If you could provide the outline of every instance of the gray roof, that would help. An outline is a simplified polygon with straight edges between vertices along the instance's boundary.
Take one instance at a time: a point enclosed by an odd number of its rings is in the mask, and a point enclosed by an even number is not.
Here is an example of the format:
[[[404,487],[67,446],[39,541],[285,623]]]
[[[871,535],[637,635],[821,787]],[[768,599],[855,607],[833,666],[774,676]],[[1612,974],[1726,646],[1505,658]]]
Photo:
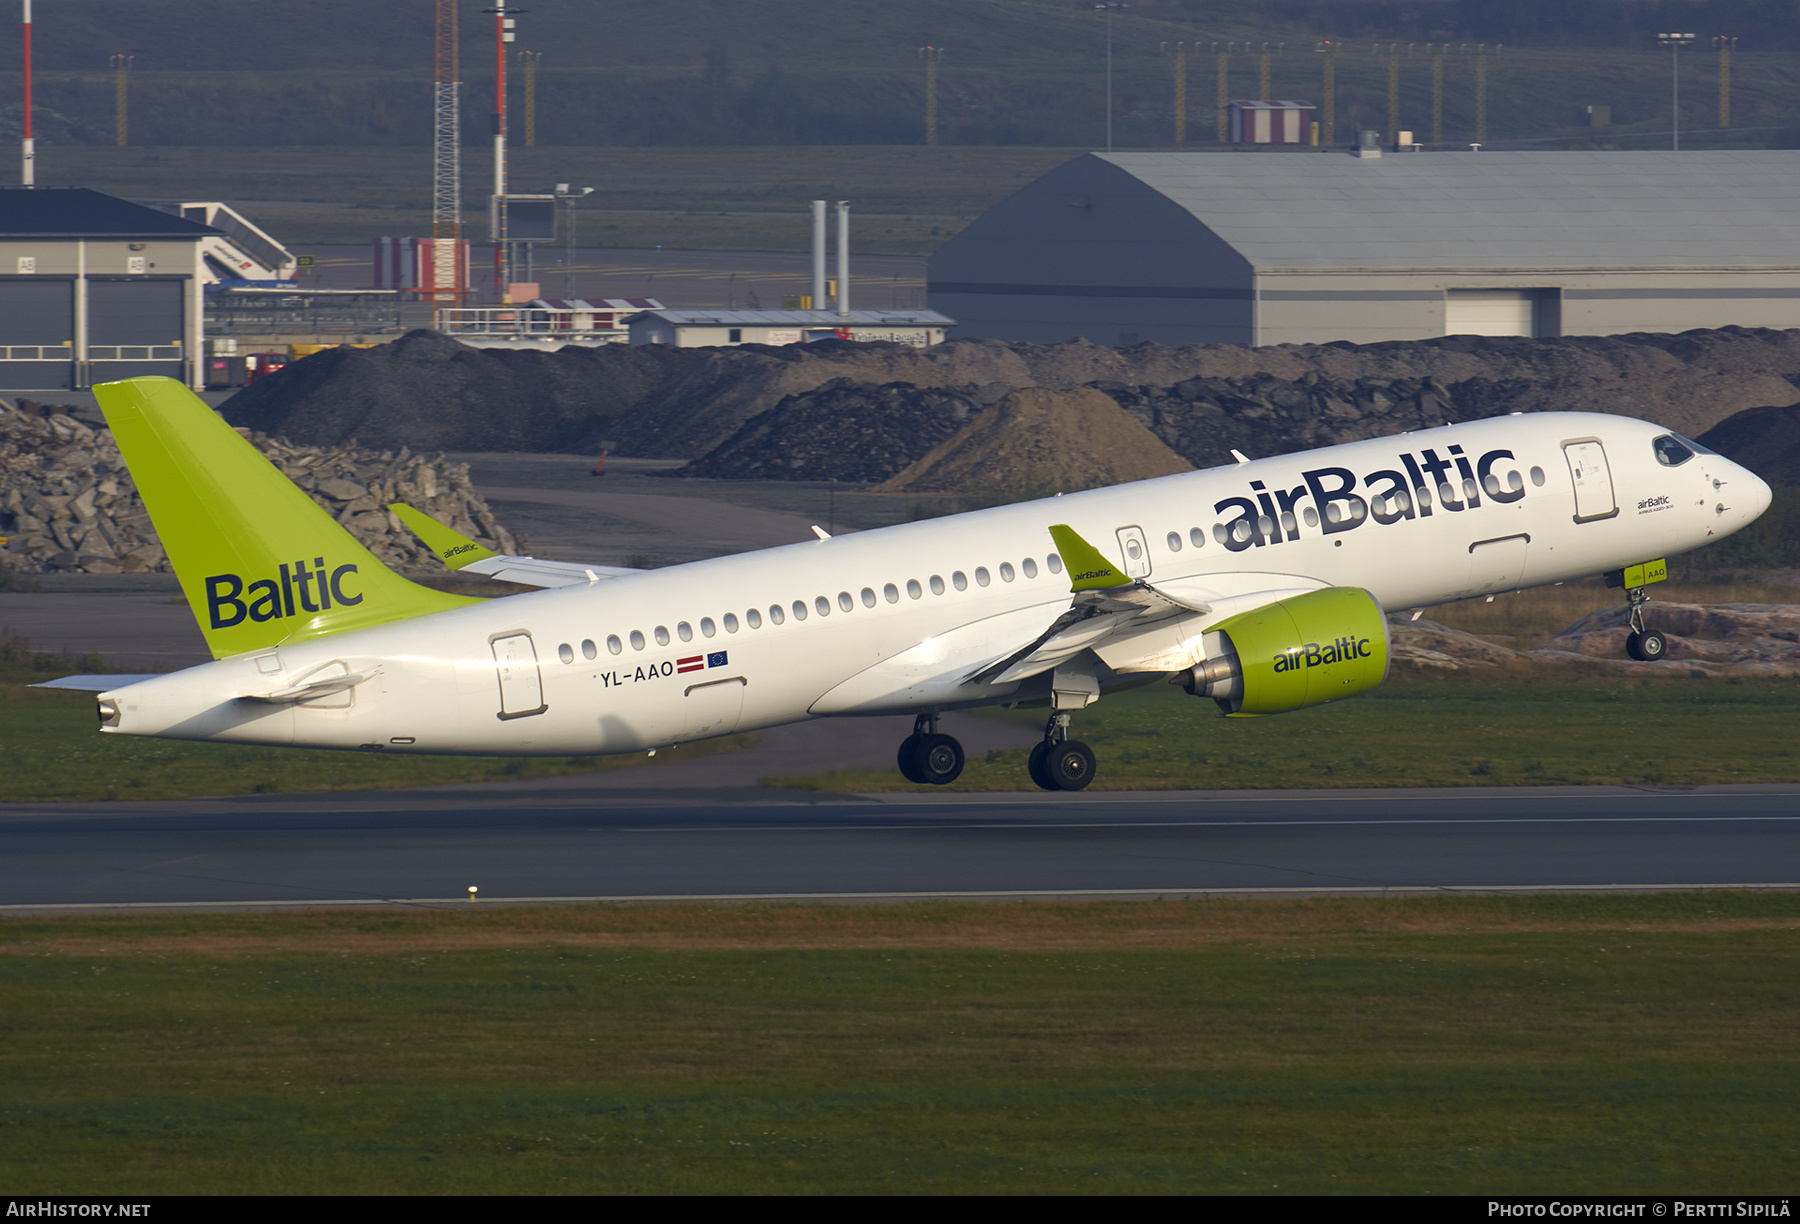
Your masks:
[[[851,310],[846,318],[831,310],[675,309],[658,309],[635,314],[627,322],[654,316],[681,326],[769,326],[834,327],[846,325],[883,326],[953,326],[955,321],[933,309]]]
[[[1124,172],[1192,214],[1260,270],[1444,268],[1800,267],[1800,151],[1602,152],[1496,152],[1405,153],[1364,160],[1344,153],[1134,153],[1090,155]]]

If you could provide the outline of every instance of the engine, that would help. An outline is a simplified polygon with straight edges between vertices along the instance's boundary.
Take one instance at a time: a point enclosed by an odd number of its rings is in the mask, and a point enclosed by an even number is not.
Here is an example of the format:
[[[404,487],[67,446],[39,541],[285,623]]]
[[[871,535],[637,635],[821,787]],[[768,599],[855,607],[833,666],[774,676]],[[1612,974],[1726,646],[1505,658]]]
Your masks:
[[[1253,716],[1279,713],[1324,703],[1371,689],[1385,680],[1390,656],[1385,613],[1368,590],[1335,586],[1278,602],[1226,619],[1204,634],[1205,659],[1175,680],[1190,694],[1214,699],[1226,716]]]

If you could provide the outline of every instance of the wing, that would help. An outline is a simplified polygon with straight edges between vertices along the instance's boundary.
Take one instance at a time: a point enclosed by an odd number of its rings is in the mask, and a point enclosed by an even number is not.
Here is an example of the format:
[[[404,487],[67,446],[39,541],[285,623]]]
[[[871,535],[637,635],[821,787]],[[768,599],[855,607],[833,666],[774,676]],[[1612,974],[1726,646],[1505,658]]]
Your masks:
[[[387,507],[452,569],[534,587],[547,588],[582,584],[639,572],[633,569],[539,559],[528,556],[502,555],[485,548],[406,503],[396,502]]]
[[[142,674],[74,675],[34,684],[27,687],[74,691],[99,692],[126,687],[147,680],[161,678],[162,673]]]
[[[1070,602],[1023,609],[962,626],[885,660],[834,687],[810,707],[813,714],[866,713],[936,704],[946,708],[1006,701],[1018,695],[1026,682],[1091,649],[1113,673],[1178,671],[1198,663],[1205,628],[1238,613],[1325,585],[1313,579],[1262,573],[1227,573],[1155,585],[1127,578],[1072,529],[1059,524],[1050,529],[1072,581]]]

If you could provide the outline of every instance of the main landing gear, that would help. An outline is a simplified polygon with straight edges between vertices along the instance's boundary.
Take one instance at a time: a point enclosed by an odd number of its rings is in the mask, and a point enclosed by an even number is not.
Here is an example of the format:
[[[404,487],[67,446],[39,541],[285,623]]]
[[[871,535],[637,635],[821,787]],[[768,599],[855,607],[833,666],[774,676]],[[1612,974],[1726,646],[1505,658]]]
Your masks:
[[[1631,631],[1626,638],[1626,653],[1634,660],[1648,662],[1658,661],[1666,657],[1667,643],[1664,635],[1657,631],[1647,629],[1645,622],[1645,606],[1648,598],[1642,586],[1627,589]]]
[[[1092,750],[1083,742],[1067,739],[1070,715],[1067,711],[1058,711],[1052,714],[1045,727],[1045,739],[1032,749],[1028,761],[1028,771],[1032,781],[1042,789],[1076,791],[1085,788],[1093,779],[1096,768],[1096,759]]]
[[[954,781],[963,770],[965,761],[963,749],[956,738],[936,732],[938,715],[931,713],[917,715],[912,734],[901,743],[897,756],[897,766],[906,779],[917,784],[943,785]]]

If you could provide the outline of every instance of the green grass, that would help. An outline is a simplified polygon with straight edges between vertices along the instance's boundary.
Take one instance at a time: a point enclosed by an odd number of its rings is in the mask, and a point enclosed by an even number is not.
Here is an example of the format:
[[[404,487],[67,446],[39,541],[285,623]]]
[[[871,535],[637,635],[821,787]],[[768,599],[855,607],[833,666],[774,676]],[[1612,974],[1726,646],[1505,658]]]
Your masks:
[[[1269,718],[1220,719],[1215,705],[1161,683],[1110,696],[1074,717],[1073,735],[1092,746],[1100,764],[1091,790],[1216,789],[1293,787],[1460,786],[1644,784],[1669,785],[1800,781],[1800,748],[1792,734],[1800,713],[1800,685],[1790,680],[1598,681],[1548,675],[1531,683],[1394,682],[1352,699]],[[1034,790],[1026,772],[1026,750],[1018,748],[971,759],[959,781],[943,788],[912,786],[894,769],[839,770],[816,778],[766,778],[764,785],[842,791]],[[1045,711],[1017,711],[1007,718],[1041,725]]]
[[[1679,894],[1653,897],[1056,905],[664,907],[7,921],[0,924],[0,1178],[16,1193],[1120,1193],[1784,1193],[1800,1153],[1795,1127],[1798,898],[1788,894]]]
[[[102,734],[96,726],[91,694],[32,691],[19,685],[0,683],[0,740],[6,760],[0,774],[0,802],[58,802],[100,800],[151,800],[206,796],[400,788],[568,776],[640,766],[651,762],[644,754],[499,759],[451,756],[385,756],[361,753],[202,743]],[[660,751],[655,762],[665,763],[750,746],[755,737],[746,733]],[[66,666],[50,675],[93,669]]]

